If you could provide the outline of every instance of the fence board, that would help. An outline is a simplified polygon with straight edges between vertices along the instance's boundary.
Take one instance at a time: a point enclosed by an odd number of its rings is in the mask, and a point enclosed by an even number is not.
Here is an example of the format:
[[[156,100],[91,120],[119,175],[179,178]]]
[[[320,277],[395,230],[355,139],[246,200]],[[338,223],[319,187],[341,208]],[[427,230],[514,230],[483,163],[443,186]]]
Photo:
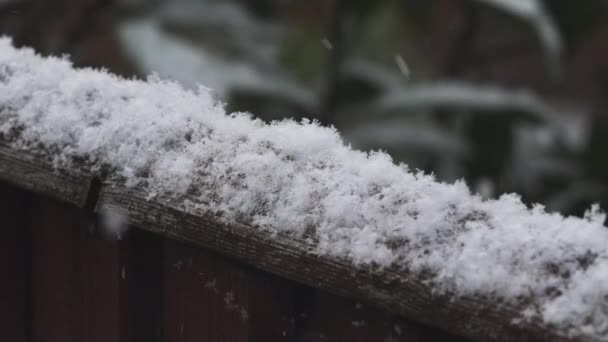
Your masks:
[[[260,271],[250,269],[249,274],[249,341],[296,341],[295,326],[295,297],[297,294],[296,290],[300,287],[295,283],[270,275]]]
[[[307,301],[298,307],[297,324],[299,328],[300,341],[305,342],[339,341],[360,342],[402,342],[465,341],[465,340],[413,322],[404,320],[354,300],[332,295],[317,290],[307,297]]]
[[[119,241],[103,238],[104,234],[94,227],[93,222],[87,227],[80,226],[78,233],[79,242],[80,274],[79,285],[81,293],[80,304],[80,309],[84,316],[84,341],[97,342],[120,341],[125,339],[125,306],[123,306],[126,288],[125,279],[122,274],[124,269],[126,274],[126,264],[123,254],[124,241]]]
[[[166,341],[177,342],[205,341],[210,342],[220,341],[235,342],[247,341],[247,323],[248,315],[246,303],[247,296],[246,275],[234,264],[209,253],[168,240],[165,250],[165,289]]]
[[[77,219],[80,215],[77,211],[65,205],[45,200],[39,200],[33,209],[32,242],[32,277],[33,335],[35,341],[56,342],[63,341],[67,342],[76,341],[81,334],[77,331],[82,325],[82,316],[78,310],[78,303],[75,295],[79,293],[78,282],[78,268],[76,263],[79,246],[76,237]]]
[[[4,341],[23,342],[27,341],[28,313],[27,309],[28,299],[27,287],[29,269],[28,224],[26,217],[27,202],[26,193],[10,186],[0,183],[0,232],[1,236],[0,243],[0,340]]]
[[[128,306],[126,320],[128,326],[127,341],[161,342],[163,335],[163,269],[162,265],[163,259],[163,238],[143,230],[131,229],[127,235],[128,249],[128,260],[125,275],[127,283],[127,297],[124,304]]]
[[[413,342],[424,341],[428,342],[439,341],[466,341],[466,339],[450,335],[439,330],[412,322],[352,299],[334,295],[308,287],[299,287],[296,294],[295,311],[295,322],[297,341],[306,342],[338,341],[361,342]]]
[[[32,276],[33,334],[35,341],[61,342],[98,341],[120,341],[123,335],[121,324],[122,315],[121,302],[122,295],[121,256],[119,243],[102,239],[80,210],[74,207],[46,199],[40,199],[33,210],[33,222],[32,241],[33,245]]]
[[[253,266],[261,270],[340,296],[361,299],[381,309],[422,324],[438,327],[450,333],[479,340],[521,341],[524,337],[530,340],[566,340],[562,335],[538,322],[531,322],[524,325],[514,325],[510,323],[522,308],[508,305],[497,306],[491,302],[472,297],[453,299],[446,295],[439,295],[431,291],[422,274],[410,274],[391,268],[381,269],[358,267],[348,260],[319,255],[313,252],[315,248],[313,241],[280,234],[273,234],[264,230],[236,223],[229,224],[211,215],[199,215],[187,212],[167,198],[157,197],[151,200],[146,198],[146,194],[135,189],[125,189],[120,186],[104,185],[101,191],[97,208],[105,207],[124,213],[128,218],[129,223],[176,240],[183,241],[228,257],[233,258],[244,264]]]
[[[290,321],[290,294],[286,284],[219,256],[190,246],[167,240],[165,265],[166,341],[176,342],[215,341],[235,342],[248,341],[293,341],[293,331]]]

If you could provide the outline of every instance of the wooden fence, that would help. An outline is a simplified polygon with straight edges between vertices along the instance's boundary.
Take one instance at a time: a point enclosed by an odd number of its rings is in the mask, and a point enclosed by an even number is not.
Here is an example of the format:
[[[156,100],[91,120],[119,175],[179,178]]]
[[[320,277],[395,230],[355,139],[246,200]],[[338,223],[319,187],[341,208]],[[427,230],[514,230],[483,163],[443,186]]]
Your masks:
[[[0,191],[0,213],[3,237],[0,241],[0,272],[4,277],[0,290],[0,341],[364,341],[440,341],[457,339],[440,331],[476,340],[525,341],[575,341],[583,337],[567,337],[553,327],[537,320],[511,324],[523,308],[485,298],[437,295],[421,275],[388,268],[382,269],[353,264],[348,260],[317,254],[313,241],[290,236],[274,235],[263,230],[238,224],[227,225],[214,217],[189,213],[172,199],[157,197],[150,199],[142,192],[90,173],[86,168],[56,169],[44,154],[16,150],[0,142],[0,182],[5,182]],[[97,214],[103,210],[122,212],[133,227],[122,240],[105,240],[97,225]]]
[[[0,212],[2,237],[0,241],[0,328],[0,340],[16,342],[33,341],[63,342],[100,341],[206,341],[443,341],[457,339],[434,329],[410,322],[352,299],[347,299],[268,274],[221,255],[136,228],[130,228],[121,240],[110,238],[100,230],[95,216],[76,206],[31,193],[6,184],[0,184]]]

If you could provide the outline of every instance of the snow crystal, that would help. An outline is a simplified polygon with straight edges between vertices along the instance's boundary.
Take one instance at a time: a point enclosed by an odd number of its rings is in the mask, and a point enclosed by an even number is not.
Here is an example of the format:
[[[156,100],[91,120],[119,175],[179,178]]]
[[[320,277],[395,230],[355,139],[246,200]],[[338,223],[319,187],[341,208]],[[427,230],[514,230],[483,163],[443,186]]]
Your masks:
[[[146,81],[121,79],[105,72],[88,69],[75,70],[66,59],[52,57],[44,59],[28,49],[15,49],[6,37],[0,41],[0,138],[16,147],[47,154],[59,168],[86,163],[93,170],[104,170],[127,186],[144,188],[150,196],[171,196],[187,210],[211,214],[229,222],[240,222],[275,233],[310,238],[317,243],[317,253],[350,260],[354,263],[387,267],[431,275],[430,282],[437,293],[491,296],[517,305],[519,298],[534,298],[534,306],[526,308],[521,317],[539,317],[564,333],[581,334],[600,339],[608,337],[608,231],[604,225],[605,217],[596,206],[583,218],[566,217],[545,211],[542,206],[526,207],[517,195],[509,194],[487,201],[472,193],[462,181],[451,184],[437,182],[432,176],[409,171],[406,165],[395,165],[389,155],[378,152],[359,152],[345,145],[335,129],[320,127],[316,122],[287,120],[267,124],[244,113],[226,113],[222,105],[214,100],[208,89],[188,90],[178,84],[152,77]]]
[[[333,50],[333,46],[331,42],[327,38],[323,38],[322,40],[321,38],[321,43],[326,49],[330,51]]]
[[[395,55],[395,62],[398,67],[400,71],[405,77],[409,79],[410,77],[411,72],[408,65],[407,64],[404,59],[401,55]]]
[[[120,240],[128,228],[128,217],[123,213],[113,208],[103,207],[100,211],[100,220],[101,226],[108,237],[113,238]]]
[[[351,322],[352,326],[356,328],[360,328],[366,326],[366,322],[364,320],[358,321],[357,322],[356,320]]]
[[[401,336],[402,332],[402,330],[400,326],[395,324],[393,328],[394,328],[395,333],[399,336]]]

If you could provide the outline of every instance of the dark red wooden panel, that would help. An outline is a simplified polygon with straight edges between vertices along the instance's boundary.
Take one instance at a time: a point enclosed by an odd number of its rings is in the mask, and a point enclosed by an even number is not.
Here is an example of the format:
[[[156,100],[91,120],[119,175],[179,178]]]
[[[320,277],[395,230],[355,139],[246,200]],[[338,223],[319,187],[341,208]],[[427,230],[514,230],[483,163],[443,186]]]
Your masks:
[[[104,238],[104,234],[95,229],[95,226],[91,223],[87,230],[81,226],[79,232],[79,255],[80,261],[79,270],[81,295],[79,304],[83,317],[83,333],[85,337],[82,341],[98,342],[117,341],[124,340],[126,325],[123,302],[126,294],[126,262],[121,248],[124,241],[120,241]]]
[[[128,284],[128,291],[125,303],[128,307],[127,319],[124,323],[128,326],[127,341],[161,342],[163,335],[163,284],[162,276],[163,268],[163,247],[164,241],[162,237],[139,229],[131,229],[128,234],[128,265],[125,272],[125,277]]]
[[[27,200],[27,194],[8,185],[0,184],[0,319],[0,341],[6,341],[23,342],[27,340],[27,305],[28,301],[27,282],[29,269],[28,254],[27,210],[26,206]]]
[[[167,240],[165,251],[165,307],[166,341],[176,342],[255,341],[294,341],[290,284],[251,269],[212,253]]]
[[[334,341],[365,342],[383,342],[462,341],[459,338],[445,334],[435,329],[410,322],[388,315],[380,310],[364,305],[356,301],[324,293],[319,291],[315,292],[301,308],[298,312],[296,324],[300,326],[298,331],[301,342]]]
[[[32,234],[32,291],[33,331],[34,341],[65,342],[77,341],[78,337],[83,335],[78,330],[83,324],[83,318],[78,306],[78,299],[80,295],[78,267],[78,261],[79,242],[77,238],[77,229],[80,215],[77,210],[49,200],[38,200],[33,211]]]
[[[124,337],[123,309],[121,305],[125,287],[122,272],[125,267],[121,250],[121,242],[104,239],[91,220],[87,219],[81,209],[46,199],[40,199],[33,208],[32,237],[32,295],[33,335],[35,341],[49,342],[92,341],[121,341]]]
[[[249,315],[247,304],[247,281],[245,272],[235,264],[210,253],[174,242],[168,240],[165,249],[165,301],[166,341],[177,342],[193,342],[204,341],[208,342],[223,341],[238,342],[247,341],[247,331]]]
[[[253,270],[250,272],[249,285],[249,337],[248,341],[295,341],[295,322],[293,298],[295,284],[290,282],[258,271]]]

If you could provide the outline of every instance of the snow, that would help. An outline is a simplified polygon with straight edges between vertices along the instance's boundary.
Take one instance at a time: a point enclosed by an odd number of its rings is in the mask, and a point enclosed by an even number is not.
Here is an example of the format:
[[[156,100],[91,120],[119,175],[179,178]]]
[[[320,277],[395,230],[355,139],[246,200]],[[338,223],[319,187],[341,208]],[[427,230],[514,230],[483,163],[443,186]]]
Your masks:
[[[206,87],[189,90],[176,83],[152,77],[145,81],[121,79],[106,72],[88,69],[75,70],[67,60],[60,58],[42,58],[29,49],[15,49],[7,37],[0,40],[0,138],[18,148],[46,154],[60,168],[86,163],[94,173],[106,169],[114,180],[123,180],[127,186],[143,188],[150,197],[169,196],[185,210],[216,215],[219,221],[238,222],[273,233],[312,239],[320,255],[343,258],[355,264],[400,269],[406,274],[425,272],[435,292],[457,296],[480,295],[516,304],[520,298],[535,298],[521,313],[521,320],[540,318],[565,334],[583,335],[595,339],[608,340],[608,231],[604,225],[605,215],[595,206],[582,219],[546,212],[542,206],[526,207],[515,193],[487,200],[472,194],[464,181],[449,184],[437,182],[431,175],[411,171],[404,165],[396,165],[386,153],[357,151],[346,145],[335,129],[320,127],[316,122],[287,120],[267,124],[245,113],[227,113]]]
[[[326,38],[322,38],[321,40],[321,44],[329,51],[333,50],[333,46],[331,42]]]
[[[400,71],[406,79],[409,79],[411,74],[409,67],[402,56],[400,55],[395,55],[395,62]]]
[[[115,238],[121,240],[128,228],[128,219],[127,215],[117,210],[112,208],[107,208],[105,207],[100,209],[100,221],[101,227],[108,238]]]

